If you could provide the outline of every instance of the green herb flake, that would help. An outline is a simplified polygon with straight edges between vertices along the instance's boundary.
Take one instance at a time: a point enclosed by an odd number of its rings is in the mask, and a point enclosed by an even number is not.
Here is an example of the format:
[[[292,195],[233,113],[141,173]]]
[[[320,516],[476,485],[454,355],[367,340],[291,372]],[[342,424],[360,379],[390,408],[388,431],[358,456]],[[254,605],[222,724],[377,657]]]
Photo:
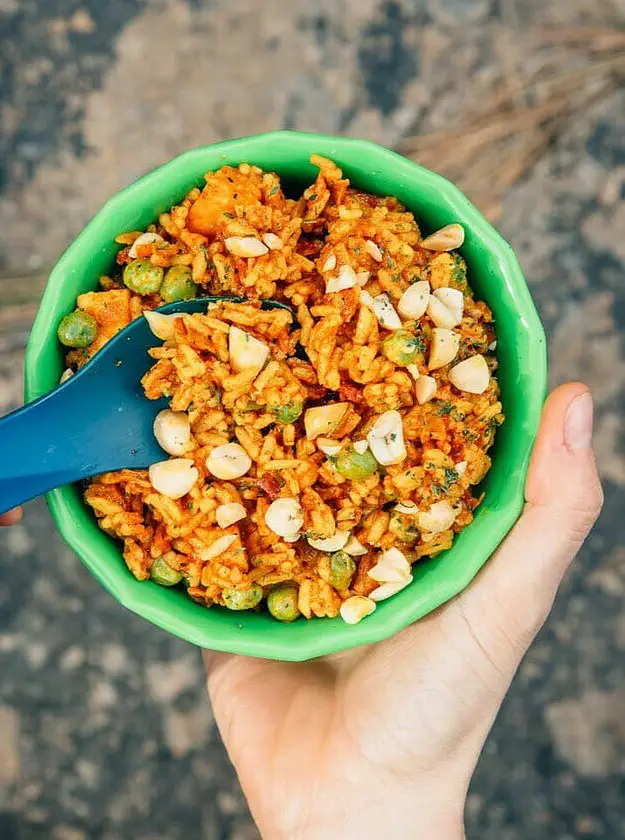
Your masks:
[[[271,189],[268,194],[269,196],[270,197],[274,195],[278,192],[279,188],[279,184],[277,182]]]
[[[460,477],[458,473],[455,469],[446,467],[444,470],[444,481],[443,488],[446,492],[450,489],[453,484],[457,483]]]
[[[451,414],[453,407],[452,403],[448,401],[440,402],[440,405],[436,413],[436,415],[440,417]]]

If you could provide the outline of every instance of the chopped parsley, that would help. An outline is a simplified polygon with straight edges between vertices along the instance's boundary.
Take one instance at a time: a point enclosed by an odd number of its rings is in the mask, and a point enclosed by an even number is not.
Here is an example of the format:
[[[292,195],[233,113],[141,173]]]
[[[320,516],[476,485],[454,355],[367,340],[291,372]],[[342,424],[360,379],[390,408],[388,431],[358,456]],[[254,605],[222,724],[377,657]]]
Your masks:
[[[446,467],[444,470],[444,485],[445,490],[449,490],[452,485],[458,482],[460,477],[458,473],[454,468],[450,468]]]
[[[455,469],[446,467],[444,470],[444,477],[442,483],[436,484],[432,484],[431,489],[435,498],[439,498],[440,496],[448,493],[452,486],[454,484],[459,480],[460,476]]]
[[[442,401],[437,411],[436,410],[436,415],[440,417],[451,414],[453,407],[452,403],[448,401]]]
[[[278,192],[279,188],[279,184],[277,182],[271,189],[268,194],[270,197],[274,195]]]
[[[461,266],[457,266],[453,273],[453,281],[463,290],[467,288],[467,280],[465,268]]]

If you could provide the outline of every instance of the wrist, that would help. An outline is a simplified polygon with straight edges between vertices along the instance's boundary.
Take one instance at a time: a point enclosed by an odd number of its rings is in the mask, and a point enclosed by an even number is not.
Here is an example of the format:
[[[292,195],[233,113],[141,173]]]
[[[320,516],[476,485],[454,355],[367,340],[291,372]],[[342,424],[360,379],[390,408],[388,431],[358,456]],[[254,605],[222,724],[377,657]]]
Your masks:
[[[427,786],[416,780],[403,782],[401,792],[395,779],[392,784],[381,781],[375,793],[369,788],[352,792],[347,784],[341,789],[338,784],[330,802],[317,802],[303,820],[297,818],[287,826],[282,819],[278,828],[274,818],[267,827],[259,821],[263,840],[340,840],[357,836],[359,840],[377,840],[381,837],[400,837],[405,840],[465,840],[464,809],[465,795],[461,792],[445,791],[444,785],[428,792]]]
[[[319,840],[342,840],[347,837],[357,837],[361,840],[377,840],[381,837],[400,837],[404,840],[467,840],[462,820],[450,819],[448,815],[420,814],[422,815],[371,814],[364,802],[360,809],[363,813],[355,820],[348,817],[339,821],[325,821],[304,827],[300,831],[283,833],[262,833],[263,840]]]

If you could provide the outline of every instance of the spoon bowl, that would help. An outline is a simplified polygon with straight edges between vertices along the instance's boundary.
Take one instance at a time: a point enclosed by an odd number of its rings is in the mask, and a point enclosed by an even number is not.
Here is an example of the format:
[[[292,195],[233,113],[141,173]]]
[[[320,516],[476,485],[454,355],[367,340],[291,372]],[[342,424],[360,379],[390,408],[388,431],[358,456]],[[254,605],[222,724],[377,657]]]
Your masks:
[[[128,325],[107,343],[83,368],[51,392],[0,419],[0,438],[3,442],[3,462],[0,471],[0,513],[58,487],[110,471],[145,468],[168,457],[158,444],[152,431],[155,415],[167,406],[167,399],[148,400],[142,390],[141,379],[154,362],[147,352],[159,343],[145,318],[139,318]],[[241,298],[212,296],[170,303],[154,311],[164,314],[206,312],[209,304],[224,300],[237,302]],[[287,305],[274,301],[263,301],[262,309],[282,308],[291,311]]]

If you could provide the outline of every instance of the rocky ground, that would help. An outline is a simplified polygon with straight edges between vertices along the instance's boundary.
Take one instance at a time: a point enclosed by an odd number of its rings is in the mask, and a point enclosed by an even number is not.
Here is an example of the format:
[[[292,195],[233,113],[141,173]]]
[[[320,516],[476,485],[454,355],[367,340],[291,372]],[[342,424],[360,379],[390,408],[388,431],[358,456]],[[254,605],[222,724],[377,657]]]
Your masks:
[[[98,207],[117,188],[189,146],[280,126],[365,136],[393,146],[407,135],[444,128],[482,82],[506,67],[532,63],[532,33],[545,24],[624,25],[624,0],[367,0],[317,1],[243,0],[0,0],[0,269],[21,276],[44,271]],[[625,610],[625,545],[620,524],[625,500],[625,452],[621,421],[625,399],[625,91],[618,89],[569,122],[546,156],[507,194],[500,226],[518,252],[549,333],[552,382],[581,376],[593,387],[597,401],[597,444],[607,502],[599,525],[569,577],[552,618],[525,660],[490,738],[469,796],[468,837],[483,840],[625,839]],[[124,611],[99,587],[55,534],[43,503],[29,504],[23,525],[0,533],[3,585],[0,594],[0,837],[4,840],[169,840],[176,837],[241,840],[258,837],[213,724],[205,696],[199,652]],[[21,337],[17,335],[0,360],[0,411],[16,405],[20,398]]]

